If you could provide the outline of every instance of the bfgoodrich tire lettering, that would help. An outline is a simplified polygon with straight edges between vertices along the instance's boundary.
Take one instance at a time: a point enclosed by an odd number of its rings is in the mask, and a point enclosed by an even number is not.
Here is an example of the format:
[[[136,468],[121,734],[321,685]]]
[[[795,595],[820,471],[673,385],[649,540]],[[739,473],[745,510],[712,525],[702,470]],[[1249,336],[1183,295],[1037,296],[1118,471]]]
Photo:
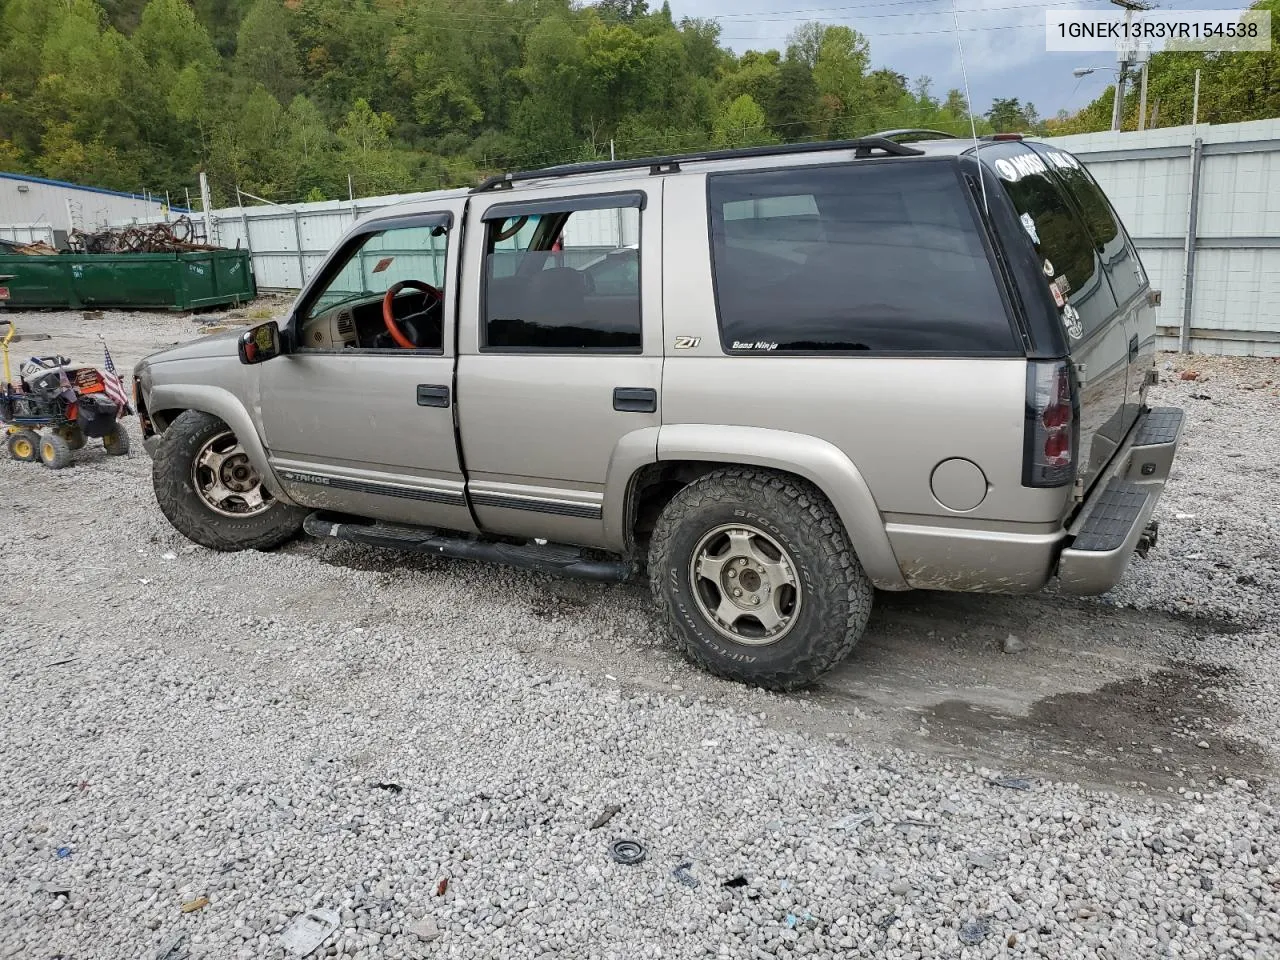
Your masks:
[[[650,582],[654,597],[676,645],[689,659],[719,676],[776,690],[791,690],[811,683],[847,655],[863,633],[871,608],[874,590],[848,542],[842,523],[824,496],[804,481],[767,471],[732,468],[710,473],[684,488],[666,507],[655,526],[649,553]],[[711,530],[734,524],[759,531],[788,554],[798,592],[793,624],[773,642],[767,637],[736,643],[703,612],[708,606],[693,594],[699,587],[691,571],[696,547]]]
[[[294,537],[302,527],[306,511],[275,501],[256,512],[238,516],[214,510],[196,488],[196,461],[211,443],[230,434],[226,423],[211,415],[197,411],[188,411],[177,417],[157,442],[153,464],[153,485],[158,503],[165,516],[178,531],[199,545],[222,551],[272,548]]]

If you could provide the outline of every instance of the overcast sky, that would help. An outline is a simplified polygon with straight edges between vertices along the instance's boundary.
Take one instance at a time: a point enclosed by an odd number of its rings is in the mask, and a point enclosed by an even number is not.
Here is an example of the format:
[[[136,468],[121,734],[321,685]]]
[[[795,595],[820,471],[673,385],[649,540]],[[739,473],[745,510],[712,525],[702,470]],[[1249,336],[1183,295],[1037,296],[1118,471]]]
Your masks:
[[[784,48],[786,37],[797,25],[810,20],[851,25],[870,40],[872,68],[889,67],[913,80],[923,74],[932,78],[934,94],[942,99],[950,88],[963,88],[951,0],[765,0],[670,0],[674,17],[714,17],[721,22],[723,43],[735,50]],[[1115,53],[1045,53],[1045,9],[1118,10],[1105,0],[955,0],[973,102],[978,112],[986,112],[994,97],[1014,97],[1034,103],[1042,117],[1053,117],[1061,108],[1074,112],[1098,96],[1114,79]],[[1249,3],[1227,0],[1159,0],[1160,9],[1244,9]],[[1099,66],[1096,73],[1077,80],[1071,73],[1074,67]],[[650,0],[651,7],[660,7],[660,0]]]

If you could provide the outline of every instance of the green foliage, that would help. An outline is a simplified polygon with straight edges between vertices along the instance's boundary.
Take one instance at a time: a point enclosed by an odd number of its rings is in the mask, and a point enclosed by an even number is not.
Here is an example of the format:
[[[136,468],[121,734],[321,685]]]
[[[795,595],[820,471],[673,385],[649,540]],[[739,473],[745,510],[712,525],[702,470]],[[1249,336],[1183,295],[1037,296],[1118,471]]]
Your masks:
[[[668,5],[636,0],[603,0],[591,6],[573,0],[0,0],[0,167],[122,189],[182,195],[206,170],[218,204],[234,203],[237,189],[278,202],[425,189],[468,183],[497,170],[614,156],[627,157],[829,137],[851,137],[891,128],[926,127],[969,136],[969,106],[959,90],[935,93],[927,76],[911,80],[889,68],[873,69],[868,39],[851,26],[808,23],[793,31],[784,48],[735,54],[721,45],[721,28],[714,19],[673,19]],[[1161,53],[1151,60],[1149,98],[1161,125],[1189,122],[1193,71],[1202,70],[1201,121],[1218,122],[1280,115],[1280,63],[1274,51],[1255,54]],[[1110,91],[1076,115],[1041,123],[1033,106],[1014,97],[997,99],[975,123],[979,133],[1001,130],[1072,132],[1109,126]],[[1123,107],[1131,128],[1138,109],[1135,83]],[[1261,0],[1273,13],[1273,30],[1280,19],[1280,0]]]
[[[1202,72],[1198,123],[1226,123],[1280,117],[1280,0],[1258,0],[1249,9],[1271,11],[1272,48],[1267,51],[1231,52],[1165,51],[1153,55],[1148,64],[1148,127],[1184,125],[1192,123],[1195,71]],[[1084,133],[1111,129],[1115,88],[1112,84],[1097,98],[1075,114],[1048,121],[1045,127],[1054,134]],[[1139,77],[1131,75],[1122,107],[1121,130],[1135,130],[1140,104]]]
[[[394,193],[409,189],[412,183],[406,159],[392,148],[390,133],[394,126],[394,118],[388,113],[376,113],[365,99],[358,97],[337,134],[340,147],[337,159],[343,168],[351,171],[358,189],[364,194]]]
[[[297,90],[299,80],[298,49],[289,33],[288,15],[281,0],[256,0],[244,19],[237,34],[233,70],[235,78],[251,85],[260,84],[283,103],[288,102]]]
[[[764,111],[750,95],[743,94],[725,107],[717,117],[713,128],[712,143],[718,147],[734,147],[753,146],[775,142],[776,138],[770,132]]]
[[[994,100],[991,108],[986,114],[986,118],[996,132],[1039,132],[1041,125],[1036,109],[1032,103],[1022,104],[1017,97]]]

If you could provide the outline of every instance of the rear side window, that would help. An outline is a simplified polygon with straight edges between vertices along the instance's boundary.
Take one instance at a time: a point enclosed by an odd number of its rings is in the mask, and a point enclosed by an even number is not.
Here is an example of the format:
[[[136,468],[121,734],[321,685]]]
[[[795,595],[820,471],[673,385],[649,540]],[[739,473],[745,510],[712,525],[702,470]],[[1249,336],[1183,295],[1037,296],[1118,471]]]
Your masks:
[[[1146,278],[1133,246],[1101,188],[1081,163],[1073,155],[1036,144],[1035,149],[1053,169],[1081,213],[1112,286],[1114,296],[1119,303],[1125,303],[1145,285]]]
[[[708,176],[711,241],[722,346],[730,353],[774,352],[1014,353],[1016,346],[1008,315],[959,176],[951,162],[891,161]]]
[[[1062,185],[1050,172],[1049,163],[1022,143],[998,143],[981,150],[984,161],[992,164],[1021,221],[1022,227],[1043,264],[1047,282],[1055,284],[1061,295],[1079,314],[1083,337],[1105,324],[1116,312],[1116,301],[1103,271],[1088,230],[1073,210]]]
[[[537,213],[487,221],[482,349],[494,351],[572,353],[639,353],[642,345],[639,247],[640,210],[632,206]]]

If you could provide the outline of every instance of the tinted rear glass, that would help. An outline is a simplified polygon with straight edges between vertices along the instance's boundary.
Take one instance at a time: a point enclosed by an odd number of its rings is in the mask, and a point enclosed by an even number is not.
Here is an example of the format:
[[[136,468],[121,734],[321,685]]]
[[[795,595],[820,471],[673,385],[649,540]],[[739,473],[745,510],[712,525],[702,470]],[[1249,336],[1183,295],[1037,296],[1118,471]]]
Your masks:
[[[1016,349],[1012,328],[962,184],[952,162],[888,161],[709,176],[708,180],[711,234],[722,345],[729,352],[813,351],[819,352],[1010,353]]]
[[[1045,264],[1046,280],[1056,283],[1066,299],[1078,312],[1085,336],[1106,323],[1116,312],[1116,302],[1101,266],[1088,230],[1072,208],[1062,183],[1050,171],[1051,160],[1046,160],[1022,143],[1009,142],[983,146],[982,158],[992,165],[1020,217],[1024,231],[1035,247],[1039,259]]]
[[[1079,209],[1109,278],[1117,301],[1123,304],[1144,286],[1146,278],[1131,242],[1115,214],[1105,194],[1084,166],[1070,154],[1041,145],[1033,145],[1037,152],[1052,166],[1067,192]]]

